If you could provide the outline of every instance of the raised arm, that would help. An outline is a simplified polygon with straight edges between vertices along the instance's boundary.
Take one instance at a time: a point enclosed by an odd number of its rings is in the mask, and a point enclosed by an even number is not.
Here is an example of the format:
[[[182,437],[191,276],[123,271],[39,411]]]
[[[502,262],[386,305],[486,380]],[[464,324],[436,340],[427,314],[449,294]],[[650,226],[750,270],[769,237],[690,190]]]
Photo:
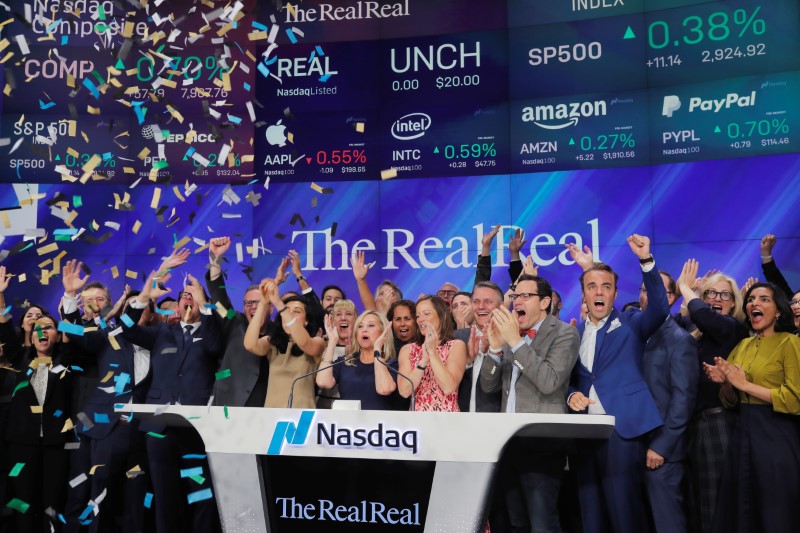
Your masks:
[[[380,395],[387,396],[391,394],[398,388],[394,377],[386,366],[379,363],[373,364],[374,370],[376,392]],[[380,357],[382,361],[386,362],[384,358],[384,346],[393,342],[390,337],[391,325],[389,324],[383,331],[375,341],[373,348],[376,353],[374,357]]]
[[[4,313],[7,306],[5,299],[4,294],[7,289],[9,285],[10,279],[10,275],[6,271],[6,267],[1,265],[0,266],[0,323],[5,323],[9,321],[10,315]]]
[[[762,238],[760,245],[762,264],[762,269],[766,279],[770,282],[775,284],[779,288],[791,299],[794,293],[773,259],[772,251],[777,241],[776,235],[768,234]]]
[[[491,277],[491,272],[492,268],[491,261],[491,249],[492,243],[501,228],[501,224],[498,224],[493,227],[491,231],[483,235],[482,242],[482,248],[478,260],[473,286],[482,281],[489,281]]]
[[[266,309],[268,308],[273,296],[270,291],[274,291],[274,297],[279,303],[276,309],[280,312],[284,310],[284,306],[277,294],[277,287],[272,279],[263,279],[259,287],[260,297],[260,302],[254,314],[247,327],[244,338],[244,348],[251,353],[258,356],[267,356],[272,347],[269,336],[260,336],[261,327],[265,320]]]
[[[365,310],[377,310],[377,306],[366,280],[366,277],[369,270],[370,266],[365,264],[365,253],[362,251],[351,256],[351,264],[354,276],[356,280],[360,298]]]
[[[638,259],[641,266],[644,285],[648,295],[648,304],[646,310],[640,314],[634,315],[630,322],[631,327],[638,330],[639,337],[644,342],[659,329],[669,315],[669,305],[664,285],[660,275],[655,266],[655,261],[652,255],[650,245],[650,238],[641,235],[632,234],[627,241],[633,253]]]
[[[319,365],[327,367],[333,362],[334,358],[335,349],[339,340],[338,333],[338,329],[333,323],[333,319],[331,315],[325,315],[324,320],[325,330],[328,338],[328,342]],[[336,381],[334,375],[332,367],[320,371],[316,375],[316,385],[321,388],[329,389],[336,385]]]
[[[517,228],[514,232],[510,240],[508,245],[511,258],[508,271],[510,277],[511,283],[516,283],[516,281],[523,271],[522,260],[520,253],[523,246],[527,243],[524,232],[521,228]]]

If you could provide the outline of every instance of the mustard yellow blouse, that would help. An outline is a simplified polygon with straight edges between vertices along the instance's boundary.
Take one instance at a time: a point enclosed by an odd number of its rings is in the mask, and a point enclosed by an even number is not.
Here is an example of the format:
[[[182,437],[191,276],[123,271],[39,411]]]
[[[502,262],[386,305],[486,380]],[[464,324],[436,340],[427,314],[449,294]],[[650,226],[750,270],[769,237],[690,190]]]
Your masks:
[[[729,363],[741,365],[749,382],[771,389],[773,411],[791,414],[800,414],[800,338],[788,333],[776,333],[766,337],[753,337],[743,340],[736,346],[727,359]],[[767,403],[741,391],[737,391],[741,404],[768,405]],[[721,391],[720,396],[724,405],[732,406]]]

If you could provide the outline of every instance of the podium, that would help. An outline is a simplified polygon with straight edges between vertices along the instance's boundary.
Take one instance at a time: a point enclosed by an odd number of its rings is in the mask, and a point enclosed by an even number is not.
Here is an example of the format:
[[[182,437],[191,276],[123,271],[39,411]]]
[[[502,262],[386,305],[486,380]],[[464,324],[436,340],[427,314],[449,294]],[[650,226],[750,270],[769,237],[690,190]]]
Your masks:
[[[613,416],[574,415],[316,410],[125,404],[116,406],[118,411],[144,418],[157,417],[158,422],[173,426],[194,427],[204,441],[223,529],[226,533],[243,532],[364,531],[481,532],[493,474],[506,443],[515,436],[546,440],[607,439],[614,429]]]

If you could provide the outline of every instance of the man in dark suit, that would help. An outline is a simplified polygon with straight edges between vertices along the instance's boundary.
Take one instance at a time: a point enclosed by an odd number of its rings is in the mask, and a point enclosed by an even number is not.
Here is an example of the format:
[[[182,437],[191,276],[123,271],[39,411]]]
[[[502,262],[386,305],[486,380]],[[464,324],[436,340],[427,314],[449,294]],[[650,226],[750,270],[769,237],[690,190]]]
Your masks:
[[[514,290],[509,296],[513,303],[513,312],[500,305],[492,313],[492,322],[488,329],[489,347],[488,356],[481,369],[481,386],[488,392],[501,391],[502,411],[509,413],[520,412],[565,414],[567,410],[564,401],[571,371],[577,359],[578,335],[575,329],[550,314],[552,291],[550,284],[541,277],[524,274],[519,277]],[[516,532],[525,527],[532,531],[557,533],[561,531],[557,503],[567,455],[563,451],[541,453],[531,446],[531,442],[522,440],[512,444],[508,453],[512,455],[513,468],[518,477],[524,503],[524,509],[517,508],[516,499],[510,495],[507,501],[510,520]]]
[[[222,328],[225,350],[220,367],[221,377],[215,381],[213,392],[215,406],[233,406],[264,407],[268,380],[268,358],[254,355],[244,348],[244,336],[248,325],[252,319],[261,300],[258,284],[247,288],[244,298],[244,313],[231,311],[232,305],[225,286],[225,282],[221,269],[222,257],[232,244],[228,236],[210,239],[209,250],[210,268],[206,275],[206,283],[212,303],[221,303],[228,311],[228,318],[223,321]],[[271,305],[267,303],[268,307],[264,316],[263,328],[272,313]]]
[[[643,471],[647,449],[646,434],[662,425],[663,421],[641,372],[645,342],[663,323],[669,315],[666,293],[650,251],[650,240],[646,237],[632,234],[627,241],[641,265],[644,284],[649,296],[649,306],[643,313],[635,308],[621,313],[612,306],[617,294],[617,274],[607,265],[594,262],[588,246],[582,251],[573,244],[566,244],[573,258],[584,270],[580,278],[584,300],[588,308],[588,319],[577,327],[581,336],[578,362],[573,372],[568,405],[573,411],[613,415],[615,419],[615,430],[607,441],[589,443],[587,452],[576,457],[583,530],[588,533],[612,531],[619,533],[638,533],[647,530],[647,516],[645,511]]]
[[[503,294],[501,289],[494,283],[490,281],[482,281],[475,285],[472,295],[472,309],[474,317],[474,325],[470,328],[462,328],[455,331],[455,336],[466,343],[468,351],[468,360],[467,367],[459,385],[458,400],[461,412],[499,412],[501,403],[501,394],[499,389],[492,393],[487,393],[480,385],[480,371],[489,348],[488,333],[488,326],[491,320],[492,311],[503,304]]]
[[[649,434],[646,461],[645,481],[654,525],[657,532],[670,533],[687,532],[686,518],[682,490],[687,442],[687,428],[694,410],[700,369],[697,347],[694,338],[669,317],[647,342],[643,362],[643,374],[665,424]],[[660,272],[670,308],[677,299],[675,281],[667,272]],[[640,305],[643,312],[649,305],[647,290],[643,285],[640,292]]]
[[[114,410],[114,403],[143,403],[146,397],[149,354],[145,349],[132,345],[119,335],[114,338],[114,345],[109,341],[113,328],[85,331],[82,335],[67,333],[71,344],[94,360],[103,378],[96,381],[92,393],[83,407],[76,426],[81,446],[71,454],[70,466],[71,480],[83,474],[89,479],[69,489],[66,510],[68,521],[64,531],[79,531],[81,522],[89,521],[89,531],[126,531],[135,532],[143,530],[144,504],[146,481],[143,470],[146,466],[146,455],[143,435],[138,429],[138,419],[124,420]],[[69,264],[64,269],[65,292],[64,304],[65,320],[74,324],[81,324],[76,299],[70,296],[67,279],[74,273]],[[97,501],[105,491],[106,495],[97,517],[92,513],[82,518],[90,501]],[[150,310],[146,309],[141,318],[141,323],[146,324],[150,317]],[[142,470],[139,474],[125,475],[137,466]],[[103,465],[91,472],[94,465]]]
[[[177,311],[182,318],[178,324],[162,324],[144,327],[136,325],[126,328],[123,334],[131,342],[149,349],[151,354],[151,383],[147,395],[147,404],[164,405],[168,404],[205,405],[209,402],[223,346],[218,314],[205,307],[206,299],[199,282],[190,274],[190,282],[179,295]],[[195,431],[166,427],[155,419],[141,423],[141,430],[147,432],[146,440],[149,466],[154,492],[156,530],[160,533],[188,530],[195,532],[217,532],[220,526],[207,462],[204,457],[204,445]],[[129,315],[134,323],[138,321],[150,298],[153,276],[150,277],[139,296],[131,301]],[[201,475],[181,478],[181,469],[201,466]]]

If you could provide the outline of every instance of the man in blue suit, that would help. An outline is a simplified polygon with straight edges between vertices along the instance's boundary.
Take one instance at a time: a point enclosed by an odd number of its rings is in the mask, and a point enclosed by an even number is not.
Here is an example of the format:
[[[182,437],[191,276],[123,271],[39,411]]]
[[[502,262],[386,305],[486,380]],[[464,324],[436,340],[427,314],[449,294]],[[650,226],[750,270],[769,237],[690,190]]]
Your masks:
[[[181,322],[174,324],[163,323],[156,326],[140,326],[136,324],[151,297],[152,277],[148,280],[139,296],[131,301],[128,314],[135,325],[124,330],[123,334],[128,341],[151,350],[151,381],[145,403],[160,405],[174,404],[193,405],[207,405],[210,399],[217,369],[223,352],[221,327],[216,313],[212,314],[205,306],[206,297],[198,281],[190,275],[190,283],[179,295],[176,311],[181,317]],[[150,476],[153,482],[156,526],[156,532],[190,531],[194,533],[219,531],[220,526],[202,441],[195,431],[178,428],[168,428],[156,417],[141,424],[141,430],[147,432],[146,441]],[[202,470],[191,478],[181,477],[181,470],[200,466]]]
[[[687,531],[686,518],[682,490],[687,442],[686,431],[694,410],[700,370],[698,351],[695,339],[670,316],[647,342],[643,363],[644,377],[664,420],[664,425],[649,434],[646,460],[645,481],[655,530],[660,533],[681,533]],[[660,272],[670,308],[677,299],[675,281],[667,272]],[[647,290],[643,285],[640,294],[640,306],[643,311],[647,309],[649,302]]]
[[[584,531],[588,533],[612,531],[619,533],[639,533],[648,529],[644,498],[643,469],[647,450],[646,435],[664,423],[642,374],[642,359],[646,341],[663,323],[670,314],[665,291],[650,251],[650,240],[646,237],[633,234],[626,240],[641,264],[643,280],[650,299],[647,310],[641,313],[637,308],[621,312],[612,307],[617,294],[618,275],[607,265],[594,262],[588,247],[582,251],[573,244],[567,245],[573,258],[584,270],[580,278],[584,301],[588,308],[587,321],[577,327],[581,336],[578,361],[573,371],[568,403],[572,411],[615,416],[615,429],[608,440],[589,444],[589,449],[575,458]]]

